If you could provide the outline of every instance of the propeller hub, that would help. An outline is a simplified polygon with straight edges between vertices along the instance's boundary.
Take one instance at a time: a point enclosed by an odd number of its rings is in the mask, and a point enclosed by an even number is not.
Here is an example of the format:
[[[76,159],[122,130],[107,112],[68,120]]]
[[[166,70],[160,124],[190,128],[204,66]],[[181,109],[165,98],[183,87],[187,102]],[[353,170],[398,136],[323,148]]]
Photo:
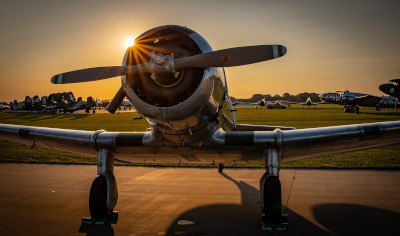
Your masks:
[[[174,57],[173,53],[172,55],[164,55],[160,53],[156,53],[155,51],[152,51],[150,56],[151,58],[150,62],[151,70],[151,71],[153,74],[163,72],[170,72],[175,73],[175,68]]]
[[[157,53],[154,51],[152,51],[150,57],[151,57],[150,61],[150,65],[152,74],[150,76],[153,80],[158,86],[166,88],[175,86],[180,82],[183,76],[183,70],[177,71],[175,70],[174,59],[174,54],[168,55],[164,55],[161,53]]]

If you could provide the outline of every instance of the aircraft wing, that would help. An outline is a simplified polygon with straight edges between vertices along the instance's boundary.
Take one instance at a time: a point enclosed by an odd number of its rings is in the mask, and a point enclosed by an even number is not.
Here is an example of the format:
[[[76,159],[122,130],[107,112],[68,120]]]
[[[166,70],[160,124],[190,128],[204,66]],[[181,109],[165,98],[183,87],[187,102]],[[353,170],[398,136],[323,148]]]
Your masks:
[[[386,122],[326,127],[289,130],[259,131],[231,131],[227,132],[220,129],[203,141],[192,144],[174,145],[158,140],[151,132],[117,132],[95,131],[85,131],[4,124],[0,124],[0,139],[59,150],[90,155],[96,155],[98,148],[112,150],[118,159],[133,162],[207,162],[213,161],[223,163],[232,162],[261,163],[265,162],[265,151],[269,149],[281,150],[283,161],[293,160],[378,147],[391,144],[400,143],[400,121]]]
[[[357,104],[361,106],[366,106],[373,107],[377,105],[382,99],[381,97],[378,97],[370,95],[366,95],[364,96],[358,97],[354,99],[355,104]]]
[[[36,146],[53,149],[77,153],[87,155],[96,155],[96,150],[92,147],[91,138],[97,132],[93,131],[86,131],[66,129],[51,128],[19,125],[5,124],[0,124],[0,139],[12,142],[20,143],[32,146]]]
[[[297,129],[293,127],[279,126],[275,126],[261,125],[243,124],[236,124],[235,132],[236,131],[272,131],[278,128],[282,130],[290,130]]]

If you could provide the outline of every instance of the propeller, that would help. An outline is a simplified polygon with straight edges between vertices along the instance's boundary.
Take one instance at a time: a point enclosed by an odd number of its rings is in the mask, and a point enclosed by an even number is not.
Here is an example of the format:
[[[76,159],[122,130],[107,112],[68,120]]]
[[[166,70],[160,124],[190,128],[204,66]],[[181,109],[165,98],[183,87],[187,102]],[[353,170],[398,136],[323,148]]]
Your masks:
[[[123,101],[126,96],[126,94],[123,88],[123,86],[122,85],[114,97],[108,105],[106,109],[108,111],[113,114],[115,113],[115,112]]]
[[[54,84],[61,84],[76,83],[94,81],[110,78],[123,75],[132,74],[143,72],[148,72],[150,68],[148,63],[143,63],[145,64],[141,64],[133,66],[120,66],[100,67],[90,68],[73,71],[60,74],[56,75],[51,78],[51,82]]]
[[[245,65],[273,59],[280,57],[286,54],[286,47],[279,45],[260,45],[256,46],[250,46],[225,49],[181,58],[174,58],[173,55],[164,55],[160,53],[152,52],[150,62],[132,66],[122,66],[100,67],[77,70],[56,75],[51,78],[51,82],[54,84],[61,84],[85,82],[101,80],[123,75],[128,75],[147,72],[156,73],[174,72],[178,69],[191,68],[224,67],[229,67]]]

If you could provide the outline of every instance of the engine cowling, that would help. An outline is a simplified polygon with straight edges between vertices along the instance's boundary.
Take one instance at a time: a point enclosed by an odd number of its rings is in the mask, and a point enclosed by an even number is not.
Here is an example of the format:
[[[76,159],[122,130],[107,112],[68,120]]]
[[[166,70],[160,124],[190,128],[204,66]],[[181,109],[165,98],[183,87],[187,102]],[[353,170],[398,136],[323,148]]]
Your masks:
[[[225,79],[223,69],[217,68],[188,68],[170,72],[151,73],[147,72],[126,76],[122,76],[122,81],[123,87],[127,96],[131,101],[136,110],[148,119],[151,125],[164,134],[182,135],[191,133],[205,127],[216,115],[224,97],[225,83]],[[176,58],[185,57],[212,51],[212,49],[208,42],[200,35],[192,30],[184,27],[171,25],[154,28],[140,35],[135,41],[135,45],[129,48],[126,53],[123,60],[123,65],[135,65],[150,61],[151,52],[160,53],[164,55],[172,55]]]

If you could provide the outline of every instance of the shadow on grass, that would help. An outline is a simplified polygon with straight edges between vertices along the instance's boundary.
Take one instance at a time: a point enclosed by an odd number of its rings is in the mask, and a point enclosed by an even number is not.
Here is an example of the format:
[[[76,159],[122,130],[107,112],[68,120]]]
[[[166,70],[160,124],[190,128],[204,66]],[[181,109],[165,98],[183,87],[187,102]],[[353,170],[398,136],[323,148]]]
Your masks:
[[[19,119],[33,121],[38,121],[56,119],[66,119],[73,120],[85,118],[89,116],[89,114],[64,114],[60,113],[54,114],[43,114],[31,112],[12,112],[1,118],[0,119],[0,120],[15,119]]]
[[[390,117],[398,117],[399,120],[400,118],[400,111],[398,112],[386,112],[382,110],[381,112],[364,112],[360,111],[360,117],[362,114],[371,115],[381,116]]]

